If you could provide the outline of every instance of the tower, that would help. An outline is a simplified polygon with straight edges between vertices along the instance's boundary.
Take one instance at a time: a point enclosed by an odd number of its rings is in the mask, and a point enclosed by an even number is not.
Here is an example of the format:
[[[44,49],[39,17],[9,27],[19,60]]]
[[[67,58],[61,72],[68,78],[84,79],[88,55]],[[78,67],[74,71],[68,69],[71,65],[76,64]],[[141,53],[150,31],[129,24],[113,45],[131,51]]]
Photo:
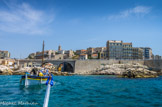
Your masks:
[[[61,51],[61,46],[59,44],[58,49],[58,51]]]

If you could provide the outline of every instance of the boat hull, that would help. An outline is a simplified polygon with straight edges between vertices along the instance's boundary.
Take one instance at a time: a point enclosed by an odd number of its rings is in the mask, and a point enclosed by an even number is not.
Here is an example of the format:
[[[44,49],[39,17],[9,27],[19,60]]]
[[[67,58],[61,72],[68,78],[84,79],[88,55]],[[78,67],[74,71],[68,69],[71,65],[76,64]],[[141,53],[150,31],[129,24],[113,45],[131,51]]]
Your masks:
[[[25,82],[27,82],[27,85],[35,85],[46,84],[46,82],[48,78],[47,76],[41,76],[43,77],[39,76],[27,76],[27,78],[24,77],[26,76],[22,76],[21,79],[20,83],[21,85],[25,85]]]

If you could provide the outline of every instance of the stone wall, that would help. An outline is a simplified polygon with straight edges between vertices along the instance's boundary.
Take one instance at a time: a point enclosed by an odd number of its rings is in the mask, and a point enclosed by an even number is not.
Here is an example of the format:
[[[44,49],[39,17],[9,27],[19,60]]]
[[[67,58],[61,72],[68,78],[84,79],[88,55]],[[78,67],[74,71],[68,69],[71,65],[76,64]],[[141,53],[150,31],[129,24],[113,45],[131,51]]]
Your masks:
[[[99,68],[101,64],[120,64],[124,63],[122,64],[129,63],[137,63],[144,64],[144,61],[142,60],[76,60],[75,63],[75,73],[82,74],[83,72],[87,72],[92,71],[98,68],[98,66]]]
[[[143,65],[143,64],[146,65],[151,68],[155,70],[162,70],[162,60],[144,60],[146,61],[142,60],[46,60],[43,62],[48,62],[52,63],[57,67],[60,63],[67,62],[71,64],[74,69],[75,74],[76,73],[79,73],[86,72],[94,70],[100,66],[102,64],[117,64],[122,63],[120,64],[131,63],[129,64],[134,63],[139,63]],[[21,65],[25,63],[36,62],[41,64],[41,60],[20,60],[20,65]]]
[[[162,70],[162,60],[145,60],[144,65],[146,65],[151,68],[155,70]]]

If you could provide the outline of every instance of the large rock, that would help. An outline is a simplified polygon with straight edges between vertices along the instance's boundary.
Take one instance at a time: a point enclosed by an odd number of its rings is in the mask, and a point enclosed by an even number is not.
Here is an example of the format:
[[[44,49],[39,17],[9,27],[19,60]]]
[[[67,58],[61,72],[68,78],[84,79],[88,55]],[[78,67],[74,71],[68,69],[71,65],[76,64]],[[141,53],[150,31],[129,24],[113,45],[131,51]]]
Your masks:
[[[157,77],[158,75],[157,76],[157,72],[153,71],[151,71],[144,69],[135,69],[137,70],[133,69],[127,69],[125,72],[124,71],[120,77],[134,78],[148,78]]]
[[[157,77],[157,73],[154,71],[149,70],[149,68],[147,66],[136,63],[131,64],[129,63],[125,64],[118,64],[106,65],[102,65],[98,68],[95,70],[88,72],[88,74],[97,75],[119,75],[119,77],[137,78],[155,77]]]
[[[0,65],[0,75],[12,75],[12,71],[13,72],[9,67],[2,65]]]

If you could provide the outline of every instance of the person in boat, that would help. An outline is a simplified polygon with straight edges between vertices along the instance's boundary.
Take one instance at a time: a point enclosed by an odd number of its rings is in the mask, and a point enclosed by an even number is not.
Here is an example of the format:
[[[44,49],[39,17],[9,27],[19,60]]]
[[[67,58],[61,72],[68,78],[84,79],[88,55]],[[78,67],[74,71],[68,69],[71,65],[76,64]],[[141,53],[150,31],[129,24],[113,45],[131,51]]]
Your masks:
[[[49,74],[49,70],[48,69],[44,69],[44,68],[39,71],[39,76],[47,76]]]
[[[38,71],[37,68],[33,68],[31,72],[29,73],[32,75],[38,75]]]

